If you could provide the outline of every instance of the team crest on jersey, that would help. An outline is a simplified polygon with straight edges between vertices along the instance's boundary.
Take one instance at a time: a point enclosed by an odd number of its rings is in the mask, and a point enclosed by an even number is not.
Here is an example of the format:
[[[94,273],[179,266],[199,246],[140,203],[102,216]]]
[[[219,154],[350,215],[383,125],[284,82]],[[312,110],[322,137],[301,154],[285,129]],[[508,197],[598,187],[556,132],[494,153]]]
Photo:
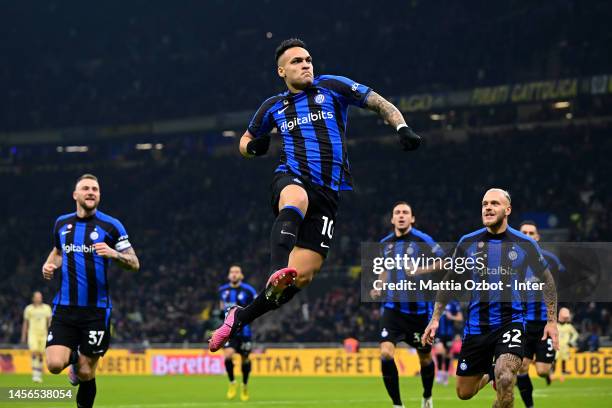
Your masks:
[[[316,103],[321,104],[325,101],[325,97],[324,95],[319,93],[319,94],[316,95],[314,99]]]
[[[477,245],[478,247],[479,248],[483,248],[484,246],[484,242],[480,241],[480,243],[479,241]]]
[[[512,261],[516,260],[518,257],[518,253],[514,250],[510,250],[508,254],[508,258]]]
[[[237,297],[238,300],[243,300],[244,298],[244,293],[242,292],[240,292]]]
[[[411,256],[412,255],[414,254],[414,248],[412,246],[408,246],[406,250],[406,253]]]
[[[386,328],[383,328],[381,332],[381,337],[386,338],[389,334],[389,333]]]
[[[99,238],[99,234],[96,230],[92,231],[90,235],[90,239],[93,241],[97,240]]]

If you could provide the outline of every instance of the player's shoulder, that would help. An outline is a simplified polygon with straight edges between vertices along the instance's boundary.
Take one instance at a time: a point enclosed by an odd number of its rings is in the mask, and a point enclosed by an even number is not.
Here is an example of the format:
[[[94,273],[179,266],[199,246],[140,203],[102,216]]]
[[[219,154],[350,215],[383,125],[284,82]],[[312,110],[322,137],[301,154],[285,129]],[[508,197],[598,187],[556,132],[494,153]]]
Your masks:
[[[76,217],[76,212],[70,212],[72,213],[63,214],[57,217],[55,223],[56,225],[61,224],[68,222]]]
[[[515,241],[526,243],[531,245],[532,246],[538,247],[538,245],[536,241],[532,238],[509,226],[508,225],[507,231],[508,235]]]
[[[273,108],[278,104],[282,104],[284,102],[282,102],[287,96],[287,92],[283,92],[269,97],[262,102],[259,108],[260,111],[263,110],[267,111]]]
[[[549,262],[552,261],[558,265],[561,265],[561,261],[560,260],[556,254],[548,250],[541,248],[541,252],[542,254]]]
[[[396,233],[392,232],[388,234],[378,241],[381,243],[388,242],[392,240]]]
[[[418,239],[427,242],[432,242],[434,241],[432,237],[426,233],[416,228],[412,227],[411,230],[411,234]]]
[[[52,312],[52,309],[50,305],[43,303],[43,308],[44,308],[46,312]]]
[[[243,282],[242,281],[241,285],[244,289],[250,292],[255,293],[256,293],[256,291],[254,287],[247,283]]]
[[[487,229],[484,227],[475,231],[468,233],[464,235],[460,238],[459,243],[472,242],[476,241],[481,238],[486,234]]]
[[[100,221],[111,225],[117,228],[118,229],[122,229],[122,224],[120,220],[106,213],[99,210],[97,210],[95,214],[95,218]]]
[[[313,82],[314,86],[323,86],[336,83],[351,86],[357,83],[349,78],[344,76],[328,74],[323,74],[325,75],[320,75],[316,76]]]
[[[229,289],[230,287],[229,283],[225,283],[227,284],[224,284],[220,286],[219,285],[218,291],[221,291]]]
[[[34,307],[33,304],[31,304],[27,305],[24,309],[25,314],[26,313],[30,312],[33,308]]]

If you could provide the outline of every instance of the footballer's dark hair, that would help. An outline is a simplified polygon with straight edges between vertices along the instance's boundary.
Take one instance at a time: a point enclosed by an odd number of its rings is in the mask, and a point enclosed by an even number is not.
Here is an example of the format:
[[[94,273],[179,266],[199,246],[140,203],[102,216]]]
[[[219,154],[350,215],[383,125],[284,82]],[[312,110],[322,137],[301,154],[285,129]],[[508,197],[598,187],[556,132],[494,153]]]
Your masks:
[[[524,221],[520,223],[519,227],[519,231],[524,225],[531,225],[535,227],[537,229],[538,227],[535,221],[531,220],[524,220]]]
[[[276,49],[275,52],[275,60],[277,64],[279,59],[285,51],[291,48],[296,47],[306,48],[306,44],[301,40],[296,38],[292,38],[284,40],[283,40]]]
[[[392,207],[392,212],[397,206],[402,205],[406,205],[410,208],[411,212],[413,212],[412,207],[412,205],[406,201],[402,201],[400,200],[395,202]]]

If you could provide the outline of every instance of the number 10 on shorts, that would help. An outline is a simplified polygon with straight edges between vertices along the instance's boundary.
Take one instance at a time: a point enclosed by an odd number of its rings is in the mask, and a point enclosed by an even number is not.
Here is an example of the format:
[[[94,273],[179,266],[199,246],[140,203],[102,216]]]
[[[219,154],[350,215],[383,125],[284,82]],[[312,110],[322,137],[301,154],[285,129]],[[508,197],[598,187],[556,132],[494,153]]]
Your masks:
[[[329,217],[326,216],[322,216],[323,223],[323,227],[321,233],[322,235],[326,236],[330,239],[332,239],[333,232],[333,228],[334,220],[329,220]]]
[[[100,346],[101,343],[103,339],[105,331],[100,331],[90,330],[89,333],[89,344],[92,345]]]

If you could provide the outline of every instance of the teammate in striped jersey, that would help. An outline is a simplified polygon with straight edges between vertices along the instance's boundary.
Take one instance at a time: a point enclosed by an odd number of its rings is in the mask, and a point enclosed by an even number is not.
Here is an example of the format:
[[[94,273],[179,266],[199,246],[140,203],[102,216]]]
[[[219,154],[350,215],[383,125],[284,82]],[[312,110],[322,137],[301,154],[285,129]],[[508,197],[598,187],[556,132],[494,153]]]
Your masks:
[[[352,189],[352,184],[345,137],[349,105],[372,110],[393,127],[404,150],[417,149],[421,138],[412,131],[397,108],[368,87],[344,77],[331,75],[314,76],[312,59],[303,42],[296,39],[282,41],[276,52],[277,74],[284,80],[287,91],[267,99],[258,109],[241,139],[239,147],[242,156],[251,157],[265,154],[269,146],[271,130],[276,127],[282,140],[282,154],[272,182],[272,208],[276,218],[271,230],[271,275],[264,289],[249,306],[243,309],[236,306],[229,311],[222,326],[215,331],[209,343],[210,351],[218,350],[241,325],[248,324],[260,316],[285,304],[311,281],[322,266],[331,244],[340,191]]]
[[[110,297],[107,272],[112,260],[122,268],[135,271],[139,270],[139,261],[129,241],[127,232],[118,220],[98,210],[100,199],[100,190],[97,178],[90,174],[84,174],[77,180],[73,194],[76,205],[76,212],[57,217],[53,232],[54,246],[42,268],[43,278],[51,280],[58,271],[60,288],[53,302],[53,315],[46,344],[47,366],[51,373],[58,374],[69,365],[69,380],[74,385],[78,385],[77,405],[84,408],[92,407],[96,392],[95,373],[98,360],[108,349],[110,338],[110,317],[112,305]]]
[[[553,347],[551,338],[542,338],[543,329],[546,323],[546,306],[541,299],[536,299],[533,295],[534,299],[527,299],[526,308],[526,331],[525,354],[522,365],[517,378],[517,385],[524,403],[529,408],[534,405],[533,398],[533,386],[529,374],[529,366],[533,363],[535,354],[535,363],[537,374],[546,380],[547,385],[551,384],[550,373],[552,364],[555,359],[555,351]],[[551,271],[556,277],[558,273],[563,273],[565,268],[556,255],[549,251],[542,249],[542,254],[547,262]],[[529,220],[522,222],[519,228],[521,232],[538,242],[540,241],[539,231],[535,222]],[[529,273],[527,279],[532,280],[536,278]]]
[[[543,338],[551,337],[554,349],[558,349],[558,333],[556,321],[557,302],[554,280],[536,241],[508,226],[508,217],[511,212],[511,196],[504,190],[495,188],[487,191],[483,197],[481,212],[484,228],[463,236],[455,249],[454,259],[471,260],[475,266],[484,261],[484,267],[473,267],[461,272],[450,271],[445,279],[449,281],[453,279],[468,282],[485,282],[489,285],[499,285],[504,290],[470,290],[470,301],[466,312],[467,317],[457,371],[457,394],[460,399],[471,399],[494,376],[497,394],[496,407],[513,407],[513,388],[523,359],[525,336],[525,323],[524,294],[517,290],[517,283],[523,283],[529,270],[544,283],[542,293],[547,309],[547,322],[543,330]],[[452,291],[439,291],[437,297],[432,318],[422,338],[423,343],[432,343],[438,328],[440,317],[451,295]],[[490,372],[494,361],[494,373]]]
[[[398,371],[394,359],[396,344],[402,341],[416,349],[420,364],[423,389],[422,407],[429,408],[433,406],[432,397],[432,389],[435,372],[435,367],[431,354],[431,346],[421,344],[421,337],[431,316],[432,302],[425,301],[420,292],[413,293],[408,291],[388,291],[384,293],[375,290],[371,293],[374,298],[383,296],[383,309],[381,319],[380,345],[381,355],[381,369],[384,383],[394,407],[403,407],[400,395]],[[405,254],[415,259],[421,256],[432,257],[442,257],[444,254],[440,246],[428,235],[413,227],[416,220],[411,205],[404,201],[399,201],[393,205],[391,221],[393,232],[384,237],[380,242],[384,244],[383,253],[384,258],[394,258]],[[398,283],[408,279],[415,281],[422,279],[422,275],[413,275],[402,269],[394,269],[385,272],[381,275],[381,279],[386,282]]]
[[[224,346],[225,368],[230,382],[227,394],[227,399],[232,399],[237,395],[238,384],[235,382],[233,356],[237,351],[240,355],[241,359],[242,383],[242,387],[240,397],[241,401],[247,401],[249,397],[247,385],[251,368],[251,362],[249,358],[252,347],[252,334],[250,325],[244,325],[241,330],[227,342]],[[237,265],[233,265],[229,267],[228,278],[228,283],[220,286],[218,290],[219,296],[219,305],[221,310],[225,311],[236,305],[244,307],[251,303],[256,295],[255,289],[250,285],[242,281],[244,278],[241,267]]]

